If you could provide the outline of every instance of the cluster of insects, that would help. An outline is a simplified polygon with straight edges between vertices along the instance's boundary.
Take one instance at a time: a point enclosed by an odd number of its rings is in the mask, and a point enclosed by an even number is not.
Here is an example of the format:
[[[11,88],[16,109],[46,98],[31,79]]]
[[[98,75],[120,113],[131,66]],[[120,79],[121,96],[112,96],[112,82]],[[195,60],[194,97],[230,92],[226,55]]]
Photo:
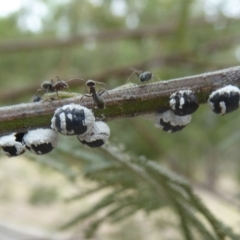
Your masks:
[[[85,145],[92,147],[101,147],[108,139],[110,135],[110,129],[107,124],[101,121],[95,121],[95,118],[91,110],[87,108],[77,104],[69,104],[55,110],[53,117],[51,121],[51,128],[60,133],[67,136],[76,135],[78,140]]]
[[[21,133],[13,133],[6,136],[1,137],[0,140],[0,146],[2,147],[3,153],[10,157],[22,155],[26,150],[28,150],[33,153],[39,155],[46,154],[50,152],[57,146],[58,140],[58,136],[57,132],[51,129],[46,129],[38,128],[40,129],[31,130],[27,132]]]
[[[83,144],[88,146],[92,148],[99,147],[106,143],[106,142],[110,136],[110,129],[107,124],[101,121],[95,121],[95,118],[91,110],[87,108],[77,104],[69,104],[55,110],[54,114],[51,121],[51,129],[45,129],[41,128],[32,130],[22,133],[14,133],[4,136],[0,138],[0,145],[4,153],[9,157],[18,156],[22,154],[27,150],[37,155],[47,154],[53,150],[57,146],[58,140],[58,133],[68,136],[76,135],[78,140]]]
[[[180,91],[173,93],[169,98],[169,109],[165,111],[162,111],[157,113],[155,126],[167,132],[176,132],[181,130],[191,122],[191,114],[195,112],[198,108],[199,107],[198,100],[195,94],[190,90],[180,90]]]
[[[51,93],[56,92],[57,96],[59,91],[66,90],[70,92],[68,83],[69,81],[78,80],[83,81],[85,80],[81,78],[65,80],[59,80],[61,79],[57,76],[56,75],[57,81],[54,81],[52,78],[51,81],[45,81],[41,84],[41,88],[38,91],[42,90],[48,93]]]
[[[93,148],[102,146],[106,142],[110,135],[110,130],[107,124],[101,121],[95,121],[95,118],[91,110],[78,104],[69,104],[57,109],[55,112],[51,121],[51,129],[41,129],[43,128],[28,131],[23,133],[14,133],[0,138],[0,145],[4,153],[9,157],[21,155],[27,150],[38,155],[46,154],[53,150],[57,146],[58,138],[58,133],[69,136],[72,135],[76,135],[78,140],[83,144]],[[58,91],[66,90],[70,92],[68,82],[76,79],[71,79],[67,81],[61,80],[57,76],[57,81],[52,80],[43,82],[40,89],[36,92],[42,90],[48,93],[56,93],[56,96],[59,97]],[[102,84],[101,83],[91,80],[86,81],[86,85],[89,89],[89,94],[85,94],[81,97],[91,97],[98,109],[105,109],[105,104],[101,95],[106,92],[105,90],[101,92],[96,92],[96,83]],[[42,101],[42,97],[35,94],[32,102],[37,102]],[[80,78],[78,80],[84,80]]]
[[[171,133],[176,132],[181,130],[188,125],[191,121],[191,115],[197,110],[199,106],[197,96],[190,90],[181,90],[174,93],[170,96],[169,101],[169,108],[171,108],[166,111],[160,112],[157,113],[155,126],[167,132]],[[223,115],[231,112],[239,108],[240,100],[240,91],[238,87],[230,85],[223,87],[214,91],[209,95],[208,102],[213,112],[217,114]]]
[[[54,82],[53,78],[51,81],[46,81],[41,84],[41,88],[36,92],[40,91],[44,91],[47,93],[56,93],[57,97],[59,97],[59,96],[58,92],[61,91],[66,90],[71,93],[70,89],[69,91],[69,86],[67,82],[74,80],[79,80],[83,81],[85,80],[81,78],[66,80],[68,81],[62,80],[61,81],[57,75],[57,81]],[[96,84],[106,84],[92,80],[87,80],[85,85],[89,88],[89,94],[85,94],[81,97],[92,97],[95,104],[99,109],[103,109],[105,108],[105,104],[103,98],[100,96],[105,93],[109,94],[105,90],[100,92],[98,92],[96,90]],[[39,96],[35,94],[35,95],[33,98],[33,102],[37,102],[42,100],[43,99]],[[53,100],[55,99],[51,99],[49,100]]]
[[[13,133],[0,138],[0,146],[5,154],[10,157],[14,156],[18,156],[22,154],[27,150],[35,154],[40,155],[49,153],[57,146],[58,140],[58,133],[68,136],[76,135],[77,139],[83,144],[93,148],[103,146],[110,136],[110,130],[108,126],[105,122],[95,120],[92,110],[77,104],[68,104],[56,109],[51,120],[51,128],[45,129],[42,128],[20,133]],[[166,132],[172,133],[180,131],[188,125],[191,121],[193,113],[198,109],[199,105],[197,97],[193,91],[188,90],[180,90],[172,94],[169,98],[169,105],[168,109],[162,110],[157,112],[156,117],[155,126]],[[226,114],[238,109],[240,101],[240,89],[235,86],[229,85],[212,92],[209,96],[208,103],[214,113],[222,115]],[[98,109],[105,109],[105,103],[102,97],[104,93],[108,94],[106,90],[99,92],[96,91],[96,84],[104,84],[91,80],[89,80],[85,83],[89,90],[89,94],[84,94],[81,99],[84,97],[92,97],[95,104]],[[47,93],[55,93],[59,97],[58,92],[64,90],[71,92],[67,82],[73,79],[67,81],[61,80],[57,77],[57,81],[47,81],[42,83],[40,90],[43,90]],[[137,75],[141,83],[151,80],[155,75],[151,72],[134,70],[127,82],[133,74]],[[42,97],[35,95],[33,102],[41,101]],[[80,78],[78,80],[84,80]]]

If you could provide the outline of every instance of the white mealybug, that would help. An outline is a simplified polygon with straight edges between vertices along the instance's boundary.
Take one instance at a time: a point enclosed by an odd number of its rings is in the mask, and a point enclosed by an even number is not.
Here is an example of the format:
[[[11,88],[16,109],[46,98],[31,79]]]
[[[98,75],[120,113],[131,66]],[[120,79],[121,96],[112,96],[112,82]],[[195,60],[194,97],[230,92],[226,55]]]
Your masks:
[[[55,131],[51,129],[46,129],[38,128],[40,129],[31,130],[26,133],[23,138],[23,142],[28,150],[35,154],[39,155],[46,154],[53,150],[57,145],[58,141],[58,133]]]
[[[55,130],[64,135],[78,135],[86,133],[91,130],[92,127],[95,120],[95,118],[91,110],[87,108],[77,104],[67,104],[69,105],[64,105],[64,106],[57,109],[56,110],[53,117],[51,121],[51,128]]]
[[[175,114],[172,110],[167,110],[167,111],[160,113],[157,114],[155,126],[158,128],[159,128],[164,131],[171,133],[176,132],[181,130],[187,125],[191,122],[191,115],[180,116],[176,115]]]
[[[97,147],[101,147],[102,145],[106,143],[106,142],[110,136],[110,129],[107,124],[101,121],[96,121],[93,126],[92,130],[86,134],[80,135],[77,136],[78,140],[85,145],[86,145],[93,148]]]
[[[0,140],[0,146],[2,147],[3,153],[10,157],[17,156],[21,155],[22,154],[26,151],[26,147],[25,146],[22,142],[22,141],[24,135],[24,133],[12,133],[12,134],[5,136],[1,137]]]
[[[197,110],[199,106],[197,96],[190,90],[180,90],[180,91],[173,93],[170,97],[169,103],[171,108],[174,112],[176,115],[183,116],[188,115],[193,113]]]
[[[212,92],[209,97],[208,102],[213,112],[219,114],[223,115],[227,113],[229,113],[237,109],[238,109],[240,101],[240,91],[238,87],[230,85],[227,86],[216,90]]]

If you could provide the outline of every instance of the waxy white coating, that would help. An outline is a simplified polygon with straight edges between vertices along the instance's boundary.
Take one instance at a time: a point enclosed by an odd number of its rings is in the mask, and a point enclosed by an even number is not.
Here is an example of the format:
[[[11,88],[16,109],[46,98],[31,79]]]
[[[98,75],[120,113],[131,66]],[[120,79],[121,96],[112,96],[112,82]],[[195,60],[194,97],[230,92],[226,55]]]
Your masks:
[[[176,110],[176,99],[175,99],[178,93],[179,94],[181,95],[180,101],[180,105],[179,108],[182,109],[184,104],[185,104],[184,94],[185,94],[189,95],[193,93],[191,90],[181,90],[179,91],[174,93],[168,98],[170,99],[169,103],[170,107],[174,110]]]
[[[239,92],[240,94],[240,91],[238,87],[232,85],[228,85],[228,86],[223,87],[214,91],[209,95],[209,99],[213,98],[216,93],[222,94],[226,93],[230,94],[230,92]]]
[[[168,110],[162,113],[157,114],[156,119],[155,127],[162,129],[165,127],[159,124],[161,119],[166,123],[170,123],[170,125],[174,127],[177,126],[184,126],[188,125],[191,121],[192,118],[191,115],[180,116],[173,114],[175,113],[171,110]],[[167,131],[170,132],[171,132],[171,130]]]
[[[215,109],[214,102],[210,101],[218,94],[221,95],[228,94],[230,98],[230,95],[232,92],[237,93],[240,95],[240,91],[238,87],[231,85],[229,85],[222,88],[218,89],[214,91],[209,95],[208,102],[209,105],[214,112]],[[220,101],[222,102],[219,102],[219,106],[221,110],[221,115],[224,115],[227,111],[226,103],[224,101]],[[240,104],[240,100],[238,104],[239,106]]]
[[[88,133],[80,135],[77,136],[80,141],[85,141],[89,143],[99,140],[101,140],[105,143],[108,139],[110,136],[110,129],[108,125],[105,122],[101,121],[96,121],[93,126],[93,127]]]
[[[25,152],[26,150],[26,149],[25,145],[21,144],[23,143],[21,142],[16,141],[16,137],[15,134],[17,133],[12,133],[12,134],[4,136],[3,135],[0,139],[0,146],[3,147],[15,147],[16,151],[16,155],[19,155]],[[5,149],[2,149],[3,153],[10,157],[12,157],[12,156],[9,152],[5,151],[3,150]]]
[[[58,131],[58,129],[56,125],[56,118],[60,118],[60,126],[61,130],[60,133],[66,135],[75,135],[74,130],[69,131],[67,128],[67,118],[71,121],[73,120],[73,116],[71,113],[71,111],[75,110],[79,110],[79,111],[83,110],[84,111],[85,119],[80,123],[79,121],[79,124],[83,124],[82,125],[87,127],[87,132],[90,130],[95,120],[95,118],[91,110],[87,108],[77,104],[68,104],[55,110],[54,115],[51,121],[51,128],[57,131]],[[61,112],[60,114],[58,113]]]
[[[57,146],[58,140],[58,133],[54,130],[50,129],[46,129],[38,128],[40,129],[31,130],[26,133],[23,138],[23,141],[25,145],[29,148],[32,153],[39,154],[45,154],[39,150],[40,151],[36,152],[35,151],[32,147],[32,146],[39,147],[43,144],[47,144],[50,143],[53,149],[54,148]]]

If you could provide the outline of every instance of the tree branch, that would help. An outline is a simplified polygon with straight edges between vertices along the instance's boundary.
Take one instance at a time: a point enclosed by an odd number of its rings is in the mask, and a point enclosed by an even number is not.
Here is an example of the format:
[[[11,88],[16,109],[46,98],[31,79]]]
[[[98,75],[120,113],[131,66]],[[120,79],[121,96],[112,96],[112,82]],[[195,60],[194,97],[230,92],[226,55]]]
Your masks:
[[[107,30],[95,33],[78,35],[73,35],[66,38],[50,38],[38,40],[34,39],[35,40],[31,40],[11,41],[13,42],[6,41],[0,43],[0,53],[10,53],[31,51],[38,50],[58,48],[60,49],[64,47],[69,47],[77,45],[82,44],[91,40],[98,42],[112,41],[115,40],[130,39],[153,36],[165,36],[171,34],[175,31],[178,26],[178,23],[168,23],[164,26],[159,27],[153,26],[149,26],[141,28],[135,29],[130,29],[132,30],[127,29]],[[198,19],[192,21],[190,25],[195,26],[211,25],[209,23],[203,22]]]
[[[231,84],[236,86],[240,86],[240,66],[230,68],[208,73],[165,81],[161,81],[153,83],[131,87],[114,89],[102,95],[106,105],[106,109],[102,110],[94,108],[94,104],[92,98],[82,97],[80,94],[74,97],[71,93],[58,93],[60,97],[67,97],[66,99],[56,100],[48,102],[43,102],[22,104],[0,108],[0,135],[2,135],[16,131],[18,132],[41,127],[49,127],[52,116],[55,109],[66,104],[74,103],[83,105],[88,108],[92,108],[96,118],[100,118],[107,121],[117,118],[132,117],[143,114],[155,112],[159,109],[163,109],[168,108],[169,105],[168,100],[170,95],[178,90],[189,89],[195,92],[201,104],[206,102],[210,93],[214,90],[223,86]]]

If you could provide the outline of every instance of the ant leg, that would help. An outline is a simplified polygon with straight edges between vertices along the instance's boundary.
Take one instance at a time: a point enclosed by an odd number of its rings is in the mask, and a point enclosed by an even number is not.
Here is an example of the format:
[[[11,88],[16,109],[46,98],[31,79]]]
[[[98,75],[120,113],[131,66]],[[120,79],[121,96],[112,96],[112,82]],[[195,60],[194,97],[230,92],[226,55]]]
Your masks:
[[[105,93],[107,94],[110,99],[112,99],[108,92],[105,90],[99,93],[98,94],[99,97]]]
[[[47,91],[44,89],[38,89],[31,100],[31,102],[36,102],[41,100],[43,98],[38,95],[39,90],[40,91]]]
[[[36,96],[38,92],[41,91],[45,91],[46,93],[46,90],[45,89],[41,89],[41,88],[37,90],[35,94]]]
[[[74,79],[70,79],[66,80],[66,82],[73,81],[73,80],[77,80],[86,81],[84,79],[80,78],[72,78]],[[68,90],[67,88],[68,92],[72,94],[73,95],[72,91],[68,88]],[[86,89],[85,88],[85,90],[86,90]]]
[[[54,85],[54,81],[55,80],[51,79],[51,84]]]
[[[102,92],[98,94],[100,96],[105,93],[111,98],[111,97],[107,91],[106,90],[102,91]]]
[[[128,83],[130,79],[133,75],[134,74],[136,73],[135,69],[130,75],[126,81],[125,85],[126,84]]]
[[[105,93],[111,98],[111,97],[106,90],[107,89],[105,89],[104,88],[102,92],[98,91],[98,95],[100,96]]]
[[[81,100],[85,97],[91,97],[93,96],[89,94],[85,94],[81,96],[80,101],[81,103]]]
[[[70,79],[66,80],[66,82],[73,81],[73,80],[77,80],[86,81],[82,78],[72,78],[74,79]]]
[[[98,92],[99,97],[100,96],[106,92],[107,91],[101,91],[103,92]]]
[[[153,74],[153,77],[155,77],[159,80],[157,81],[161,81],[161,79],[157,76],[159,75]]]
[[[67,91],[73,95],[73,92],[68,88],[67,88],[63,90]]]
[[[83,98],[84,97],[91,97],[93,96],[89,94],[86,94],[82,95],[82,96],[80,100],[80,102]]]
[[[55,76],[56,79],[57,79],[57,81],[60,81],[60,79],[58,75]],[[53,80],[52,80],[53,81]],[[54,83],[54,82],[53,82]]]
[[[100,88],[98,92],[99,95],[101,89],[102,91],[103,89],[103,92],[107,90],[104,88]]]

